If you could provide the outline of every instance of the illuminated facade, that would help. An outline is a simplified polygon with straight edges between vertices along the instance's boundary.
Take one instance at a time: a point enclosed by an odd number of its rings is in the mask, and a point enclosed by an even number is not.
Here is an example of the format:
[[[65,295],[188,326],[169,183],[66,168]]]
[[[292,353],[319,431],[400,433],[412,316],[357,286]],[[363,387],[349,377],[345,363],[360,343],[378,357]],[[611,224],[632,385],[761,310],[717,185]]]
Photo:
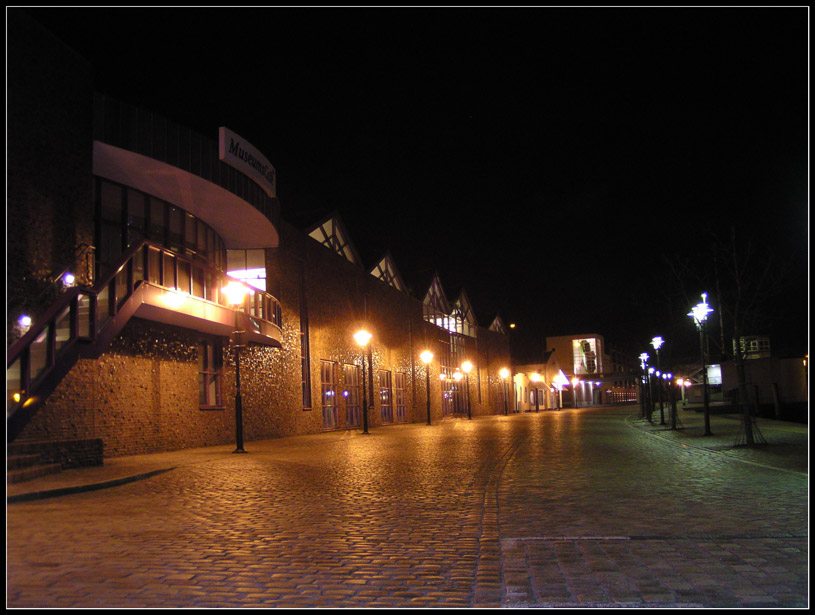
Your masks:
[[[504,400],[499,369],[510,366],[508,337],[498,316],[488,328],[479,326],[465,290],[450,304],[437,274],[421,297],[411,295],[390,253],[366,267],[337,213],[302,230],[281,218],[274,167],[249,141],[221,126],[208,138],[162,117],[94,92],[89,69],[33,21],[16,12],[9,45],[8,270],[7,422],[10,439],[70,442],[102,441],[105,457],[234,442],[237,350],[239,344],[243,426],[247,440],[361,427],[365,404],[370,427],[425,421],[428,394],[433,417],[497,414]],[[230,280],[250,287],[241,304],[233,308],[223,290]],[[64,63],[31,81],[31,62],[43,66],[60,53]],[[363,351],[352,338],[364,326],[373,336]],[[49,143],[49,165],[36,164],[41,143]],[[436,357],[427,368],[418,355],[428,349]],[[426,391],[426,369],[430,369],[430,391]],[[473,369],[462,376],[466,361]]]
[[[540,362],[513,366],[516,408],[522,411],[535,410],[537,394],[537,408],[580,407],[613,403],[627,403],[636,401],[637,395],[634,359],[623,352],[607,348],[604,336],[597,334],[585,334],[553,337],[546,338],[546,350]]]

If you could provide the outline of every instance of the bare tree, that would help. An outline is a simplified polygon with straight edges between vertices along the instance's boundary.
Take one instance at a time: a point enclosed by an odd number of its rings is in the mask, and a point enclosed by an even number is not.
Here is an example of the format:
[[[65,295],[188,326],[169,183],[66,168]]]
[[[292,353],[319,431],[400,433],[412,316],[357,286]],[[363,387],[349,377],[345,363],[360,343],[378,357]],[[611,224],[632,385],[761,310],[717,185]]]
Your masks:
[[[745,362],[748,348],[742,343],[744,335],[758,331],[769,324],[771,317],[770,303],[778,294],[782,286],[782,268],[772,253],[749,238],[742,240],[732,226],[728,237],[725,241],[711,229],[706,233],[709,238],[709,251],[692,255],[677,255],[667,260],[668,266],[679,283],[681,291],[688,305],[692,304],[686,288],[691,284],[696,288],[715,288],[717,309],[720,327],[720,338],[714,342],[723,358],[733,360],[737,370],[738,400],[742,410],[744,444],[750,446],[764,441],[754,421],[748,402]],[[726,343],[728,338],[732,340],[731,344]]]

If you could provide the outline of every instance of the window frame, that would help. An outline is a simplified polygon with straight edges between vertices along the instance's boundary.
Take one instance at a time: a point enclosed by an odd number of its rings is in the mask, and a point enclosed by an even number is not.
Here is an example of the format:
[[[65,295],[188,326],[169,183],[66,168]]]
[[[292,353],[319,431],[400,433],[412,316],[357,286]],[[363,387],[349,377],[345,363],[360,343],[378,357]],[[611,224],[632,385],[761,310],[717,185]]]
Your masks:
[[[392,374],[391,370],[379,370],[379,389],[380,413],[382,424],[390,424],[394,423],[393,389]]]
[[[345,363],[343,366],[343,397],[345,409],[345,427],[349,429],[362,427],[362,389],[363,385],[361,377],[361,370],[359,365]]]
[[[200,410],[221,410],[225,408],[223,401],[223,343],[221,339],[207,338],[199,338],[197,346],[198,352],[198,404]],[[207,377],[211,377],[215,386],[215,400],[211,400],[209,396],[210,388],[210,383]],[[202,377],[207,386],[202,389]],[[206,400],[202,399],[202,393],[206,392]],[[201,403],[206,402],[214,401],[216,403]],[[208,348],[212,351],[210,355]]]
[[[321,360],[321,405],[323,421],[322,426],[324,430],[334,430],[339,428],[339,405],[337,397],[338,378],[337,362],[326,360]]]

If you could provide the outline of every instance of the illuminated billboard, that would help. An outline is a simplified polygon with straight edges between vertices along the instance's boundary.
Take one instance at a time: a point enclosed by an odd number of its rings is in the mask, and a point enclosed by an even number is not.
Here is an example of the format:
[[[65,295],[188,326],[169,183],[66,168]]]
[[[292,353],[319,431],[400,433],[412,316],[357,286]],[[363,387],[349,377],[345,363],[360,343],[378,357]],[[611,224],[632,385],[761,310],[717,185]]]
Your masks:
[[[598,351],[599,345],[597,338],[584,338],[572,340],[574,363],[574,369],[573,373],[576,375],[585,374],[593,374],[601,372],[600,360]]]

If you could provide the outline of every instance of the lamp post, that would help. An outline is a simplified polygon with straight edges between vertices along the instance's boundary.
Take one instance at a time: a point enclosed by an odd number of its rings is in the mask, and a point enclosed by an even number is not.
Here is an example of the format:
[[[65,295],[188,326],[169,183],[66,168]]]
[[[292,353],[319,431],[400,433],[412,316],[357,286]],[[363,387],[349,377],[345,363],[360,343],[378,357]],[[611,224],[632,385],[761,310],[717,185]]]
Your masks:
[[[472,419],[471,413],[471,409],[469,389],[469,382],[468,380],[469,374],[473,367],[473,364],[469,361],[463,361],[461,368],[465,375],[465,385],[466,393],[467,409],[468,419]]]
[[[647,413],[648,422],[652,422],[653,404],[653,398],[652,377],[655,371],[655,367],[649,366],[647,370],[648,388],[649,392],[648,395],[649,399]]]
[[[503,389],[504,405],[505,416],[508,415],[508,396],[507,379],[510,373],[508,369],[503,368],[498,372],[502,380]]]
[[[688,315],[692,318],[699,332],[700,338],[701,355],[703,379],[703,395],[704,417],[704,435],[711,435],[710,427],[708,382],[706,366],[705,337],[706,339],[706,321],[709,314],[713,311],[707,303],[707,293],[702,293],[702,302],[693,307]]]
[[[361,329],[353,335],[355,342],[361,347],[362,351],[361,355],[362,361],[363,402],[363,434],[369,434],[368,429],[367,393],[367,384],[365,372],[365,349],[373,336],[368,331]]]
[[[530,375],[530,380],[535,383],[535,400],[536,412],[539,412],[539,395],[540,389],[538,384],[541,379],[541,375],[536,372]]]
[[[669,402],[671,405],[671,429],[674,430],[677,428],[677,418],[676,416],[677,412],[677,408],[673,377],[673,373],[667,373],[667,380],[669,395]]]
[[[240,371],[240,351],[246,344],[245,331],[240,328],[239,321],[239,307],[244,301],[246,294],[250,292],[248,288],[239,282],[231,281],[222,290],[229,304],[234,307],[235,315],[235,329],[233,333],[233,344],[235,352],[235,374],[236,380],[235,391],[236,450],[232,453],[246,453],[243,447],[242,405]]]
[[[434,356],[429,350],[426,350],[421,353],[420,357],[425,365],[426,379],[426,389],[427,411],[427,425],[431,425],[431,417],[430,394],[430,377],[429,373],[430,369],[430,364]]]
[[[647,362],[650,356],[644,352],[638,356],[641,362],[642,376],[640,379],[640,396],[641,418],[645,418],[646,410],[646,405],[645,380],[647,376]]]
[[[651,343],[656,352],[657,366],[657,370],[661,370],[660,363],[660,355],[659,348],[663,345],[664,341],[661,336],[657,336],[652,339]],[[660,410],[660,424],[665,425],[664,416],[664,409],[661,382],[658,388],[658,394]]]

